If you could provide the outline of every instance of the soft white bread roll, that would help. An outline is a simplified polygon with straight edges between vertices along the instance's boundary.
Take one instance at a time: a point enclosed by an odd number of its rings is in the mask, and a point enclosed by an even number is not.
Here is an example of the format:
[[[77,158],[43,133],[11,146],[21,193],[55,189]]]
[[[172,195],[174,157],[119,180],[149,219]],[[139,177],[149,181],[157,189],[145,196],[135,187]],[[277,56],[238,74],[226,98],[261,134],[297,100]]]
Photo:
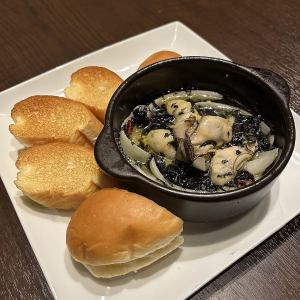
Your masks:
[[[172,58],[180,57],[181,55],[175,52],[171,51],[164,50],[155,53],[146,58],[141,64],[138,69],[139,70],[147,66],[157,62]]]
[[[11,115],[15,123],[9,126],[10,132],[22,143],[28,146],[58,141],[74,143],[84,145],[92,145],[95,141],[103,127],[102,123],[82,104],[75,101],[60,97],[41,95],[30,97],[16,104],[12,110]]]
[[[93,194],[83,202],[73,215],[67,229],[66,238],[68,248],[73,258],[84,265],[94,276],[108,278],[123,275],[143,268],[171,252],[183,243],[183,237],[180,235],[183,228],[183,221],[164,208],[158,205],[154,202],[140,195],[116,188],[107,188]]]
[[[105,116],[107,107],[111,98],[113,94],[119,86],[123,81],[119,76],[112,71],[103,67],[89,66],[90,67],[85,67],[78,70],[74,73],[71,76],[70,86],[66,88],[64,92],[66,97],[80,102],[86,105],[100,120],[103,124],[105,121]]]
[[[99,190],[99,188],[117,186],[116,180],[103,173],[99,168],[94,158],[93,150],[84,146],[73,144],[56,142],[32,147],[21,151],[17,160],[16,165],[19,170],[15,184],[27,196],[36,202],[46,207],[62,209],[72,209],[77,208],[86,197]]]

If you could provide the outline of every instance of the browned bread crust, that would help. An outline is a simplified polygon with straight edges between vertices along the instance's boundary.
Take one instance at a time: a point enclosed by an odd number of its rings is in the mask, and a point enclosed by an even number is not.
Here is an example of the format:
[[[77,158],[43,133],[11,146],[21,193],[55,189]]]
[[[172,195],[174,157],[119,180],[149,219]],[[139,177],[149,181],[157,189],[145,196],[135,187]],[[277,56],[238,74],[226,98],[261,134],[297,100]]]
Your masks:
[[[37,95],[28,98],[17,103],[12,110],[11,116],[15,123],[9,126],[10,131],[19,141],[28,146],[58,141],[74,143],[84,145],[92,145],[101,131],[103,127],[102,123],[82,104],[65,98],[53,96],[41,95]]]
[[[70,86],[65,89],[65,96],[69,98],[80,102],[86,105],[100,120],[103,124],[105,121],[105,115],[107,107],[111,98],[113,94],[119,86],[123,81],[119,76],[112,71],[102,67],[92,66],[88,66],[80,69],[71,75],[71,79]]]
[[[143,68],[156,62],[157,62],[172,58],[180,57],[181,55],[175,52],[171,51],[164,50],[155,53],[146,58],[141,64],[138,69],[139,70]]]
[[[69,209],[77,208],[82,201],[88,196],[99,190],[100,187],[116,186],[116,181],[112,178],[104,174],[99,168],[94,158],[93,149],[79,145],[66,143],[57,142],[31,147],[21,151],[17,160],[16,165],[19,170],[15,184],[23,193],[36,202],[42,205],[50,208]]]

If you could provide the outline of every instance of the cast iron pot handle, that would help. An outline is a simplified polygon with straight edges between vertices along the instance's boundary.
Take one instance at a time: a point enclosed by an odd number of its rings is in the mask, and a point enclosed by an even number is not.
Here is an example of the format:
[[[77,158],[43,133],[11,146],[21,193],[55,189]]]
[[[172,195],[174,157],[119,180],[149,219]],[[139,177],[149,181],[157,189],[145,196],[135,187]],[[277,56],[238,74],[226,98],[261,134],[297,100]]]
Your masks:
[[[248,68],[253,71],[265,81],[281,94],[285,100],[285,101],[288,107],[289,106],[290,98],[290,89],[287,82],[283,77],[276,73],[267,69],[252,67]]]
[[[113,134],[111,134],[111,129],[107,124],[98,137],[95,146],[94,150],[95,158],[98,164],[103,171],[108,174],[114,177],[125,180],[135,177],[139,177],[137,173],[125,160],[125,159],[117,148],[117,146],[113,139]]]

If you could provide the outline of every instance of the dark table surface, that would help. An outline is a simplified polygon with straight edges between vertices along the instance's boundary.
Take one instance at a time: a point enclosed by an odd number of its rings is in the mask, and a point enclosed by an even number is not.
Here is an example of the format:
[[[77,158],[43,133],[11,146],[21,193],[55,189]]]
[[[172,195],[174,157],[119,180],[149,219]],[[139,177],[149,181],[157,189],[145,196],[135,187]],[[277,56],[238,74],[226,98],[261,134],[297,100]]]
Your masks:
[[[155,1],[118,1],[84,0],[60,1],[23,0],[16,1],[0,0],[0,90],[4,90],[14,85],[78,57],[131,36],[175,20],[180,20],[210,42],[231,59],[244,64],[272,69],[286,78],[292,90],[291,105],[296,112],[300,112],[300,0],[276,1],[241,1],[237,0],[219,1],[202,0],[194,1]],[[192,299],[300,299],[300,216],[289,222],[285,227],[240,260],[195,294]],[[10,201],[2,182],[0,182],[0,299],[52,299],[52,295]]]

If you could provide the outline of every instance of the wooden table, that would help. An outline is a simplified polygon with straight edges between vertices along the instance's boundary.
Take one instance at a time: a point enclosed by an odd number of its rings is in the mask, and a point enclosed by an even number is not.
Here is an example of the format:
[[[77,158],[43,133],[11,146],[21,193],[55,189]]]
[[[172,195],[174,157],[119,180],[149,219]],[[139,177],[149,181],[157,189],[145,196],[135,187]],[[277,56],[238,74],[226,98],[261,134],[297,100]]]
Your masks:
[[[174,20],[180,20],[214,45],[233,60],[248,65],[269,68],[279,73],[287,79],[292,90],[292,108],[300,114],[300,1],[295,0],[283,1],[212,1],[208,0],[188,1],[163,1],[159,0],[145,1],[103,1],[99,0],[89,1],[84,0],[60,1],[22,0],[16,1],[0,0],[0,90],[6,89],[25,80],[92,51]],[[195,294],[192,299],[300,299],[300,217],[298,216],[282,229]],[[52,299],[52,295],[16,215],[4,187],[1,181],[0,191],[0,299]]]

